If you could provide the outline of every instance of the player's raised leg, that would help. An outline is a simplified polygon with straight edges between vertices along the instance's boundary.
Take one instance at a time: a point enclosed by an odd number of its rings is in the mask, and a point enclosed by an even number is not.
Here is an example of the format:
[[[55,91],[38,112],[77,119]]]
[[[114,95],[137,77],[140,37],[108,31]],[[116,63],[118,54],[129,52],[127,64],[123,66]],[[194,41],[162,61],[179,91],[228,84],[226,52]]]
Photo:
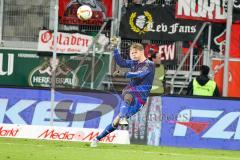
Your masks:
[[[127,119],[129,116],[129,111],[131,107],[132,107],[134,103],[134,99],[132,94],[128,93],[123,93],[124,104],[125,105],[121,106],[120,111],[120,117],[119,124],[122,125],[128,125],[128,123]]]

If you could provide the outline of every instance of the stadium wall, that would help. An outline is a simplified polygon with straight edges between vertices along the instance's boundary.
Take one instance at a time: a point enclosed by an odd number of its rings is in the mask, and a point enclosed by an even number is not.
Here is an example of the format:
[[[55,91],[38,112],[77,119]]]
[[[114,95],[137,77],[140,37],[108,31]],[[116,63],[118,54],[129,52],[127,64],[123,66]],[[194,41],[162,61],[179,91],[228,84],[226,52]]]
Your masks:
[[[96,92],[97,93],[89,92],[76,92],[64,91],[66,92],[58,91],[55,95],[55,102],[53,106],[53,116],[51,116],[51,108],[50,91],[46,90],[28,89],[0,88],[0,128],[0,137],[21,138],[46,139],[49,140],[59,140],[76,141],[89,142],[93,139],[104,129],[106,124],[110,123],[113,118],[115,117],[122,102],[120,98],[117,94],[104,93]],[[106,138],[101,141],[107,143],[129,144],[129,135],[127,131],[116,130]]]
[[[200,97],[167,97],[163,96],[162,99],[163,108],[162,109],[162,114],[166,117],[162,122],[162,127],[160,141],[160,145],[175,146],[180,147],[203,148],[219,149],[234,150],[239,150],[240,148],[239,144],[240,140],[240,113],[239,111],[240,103],[239,99],[208,98]]]
[[[132,117],[129,124],[129,134],[131,143],[149,145],[162,146],[171,146],[197,148],[225,149],[228,150],[239,150],[240,131],[239,116],[240,118],[239,106],[240,102],[239,99],[192,97],[154,96],[150,96],[145,106],[142,110]],[[93,91],[85,91],[77,92],[60,90],[56,92],[54,107],[53,122],[53,127],[62,127],[63,131],[67,128],[72,129],[74,133],[76,128],[86,128],[102,130],[108,124],[112,121],[119,111],[119,107],[123,104],[121,97],[118,93]],[[0,122],[2,126],[0,130],[0,136],[7,137],[2,133],[6,133],[3,126],[8,125],[39,126],[45,127],[50,126],[51,112],[50,91],[43,89],[27,89],[5,88],[0,88]]]

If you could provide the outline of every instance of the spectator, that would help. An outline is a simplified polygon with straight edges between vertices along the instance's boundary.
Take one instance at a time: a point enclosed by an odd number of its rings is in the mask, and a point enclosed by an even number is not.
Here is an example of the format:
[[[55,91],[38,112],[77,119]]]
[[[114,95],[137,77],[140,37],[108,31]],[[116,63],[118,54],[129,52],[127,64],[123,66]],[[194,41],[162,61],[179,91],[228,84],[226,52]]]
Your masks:
[[[158,45],[153,44],[148,46],[150,46],[150,48],[146,47],[145,50],[145,54],[148,58],[150,60],[155,63],[155,73],[152,88],[150,93],[152,93],[163,94],[165,91],[165,68],[163,64],[161,62],[161,54],[158,54]]]
[[[197,77],[192,81],[190,83],[187,90],[187,95],[191,95],[206,96],[220,96],[220,94],[217,85],[215,81],[209,79],[208,75],[210,70],[208,66],[202,64],[200,72],[200,76]]]

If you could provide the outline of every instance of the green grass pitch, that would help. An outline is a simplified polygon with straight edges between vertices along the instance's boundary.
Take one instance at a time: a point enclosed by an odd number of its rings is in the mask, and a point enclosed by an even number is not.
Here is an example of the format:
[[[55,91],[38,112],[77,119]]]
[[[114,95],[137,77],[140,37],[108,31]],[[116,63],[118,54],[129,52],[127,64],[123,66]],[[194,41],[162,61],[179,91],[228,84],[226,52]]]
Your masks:
[[[4,138],[0,138],[0,160],[240,160],[240,151],[228,151],[218,150],[196,149],[183,148],[169,147],[160,147],[137,145],[121,145],[105,144],[101,144],[96,148],[90,148],[89,143],[69,142],[57,141],[35,140],[18,139]]]

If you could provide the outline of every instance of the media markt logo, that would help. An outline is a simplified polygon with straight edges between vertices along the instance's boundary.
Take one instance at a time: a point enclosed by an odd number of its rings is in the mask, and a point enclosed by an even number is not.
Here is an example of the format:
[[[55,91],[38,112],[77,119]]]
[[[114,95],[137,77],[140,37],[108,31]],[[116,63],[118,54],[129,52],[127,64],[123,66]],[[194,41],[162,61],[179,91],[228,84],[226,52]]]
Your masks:
[[[56,64],[57,62],[56,75],[56,79],[55,84],[56,82],[56,87],[60,88],[67,87],[74,87],[79,85],[79,80],[77,76],[77,73],[80,68],[80,67],[75,68],[77,69],[72,69],[72,67],[67,64],[65,59],[63,57],[61,60],[58,58],[57,57]],[[50,58],[45,58],[43,63],[32,70],[29,76],[28,81],[30,86],[50,87],[51,85],[51,80],[53,64],[53,60],[51,56]]]
[[[148,11],[144,11],[144,14],[142,15],[137,16],[137,12],[135,12],[131,13],[129,21],[130,27],[131,25],[131,30],[132,30],[137,33],[142,34],[143,34],[148,31],[148,24],[152,24],[153,23],[153,19],[151,14]]]

